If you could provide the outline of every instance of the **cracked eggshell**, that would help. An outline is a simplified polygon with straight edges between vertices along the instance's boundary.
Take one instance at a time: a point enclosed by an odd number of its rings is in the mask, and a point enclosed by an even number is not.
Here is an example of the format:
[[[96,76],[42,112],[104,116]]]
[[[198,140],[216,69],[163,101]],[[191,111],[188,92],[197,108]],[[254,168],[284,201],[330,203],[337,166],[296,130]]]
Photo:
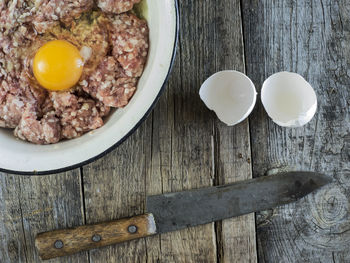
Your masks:
[[[261,93],[261,97],[263,105],[266,111],[275,123],[283,127],[300,127],[308,123],[312,119],[316,112],[317,108],[317,99],[315,91],[309,83],[299,74],[288,72],[280,72],[271,76],[264,82]]]
[[[252,111],[256,102],[256,95],[257,95],[255,87],[252,81],[244,74],[237,71],[230,70],[228,71],[222,71],[213,75],[204,82],[201,87],[199,93],[201,98],[208,108],[214,111],[220,120],[230,126],[236,125],[246,119]]]

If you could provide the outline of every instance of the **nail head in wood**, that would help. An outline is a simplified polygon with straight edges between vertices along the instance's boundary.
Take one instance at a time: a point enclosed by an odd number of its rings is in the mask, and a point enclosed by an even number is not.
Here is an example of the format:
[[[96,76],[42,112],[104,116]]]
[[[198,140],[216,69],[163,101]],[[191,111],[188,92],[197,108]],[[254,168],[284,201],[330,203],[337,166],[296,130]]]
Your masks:
[[[137,232],[137,227],[134,225],[130,225],[128,228],[128,232],[132,234],[133,234]]]
[[[55,240],[54,247],[57,249],[62,249],[64,245],[62,241],[61,240],[57,240],[56,242]]]
[[[101,239],[102,239],[100,235],[96,234],[92,236],[92,241],[97,242],[101,241]]]

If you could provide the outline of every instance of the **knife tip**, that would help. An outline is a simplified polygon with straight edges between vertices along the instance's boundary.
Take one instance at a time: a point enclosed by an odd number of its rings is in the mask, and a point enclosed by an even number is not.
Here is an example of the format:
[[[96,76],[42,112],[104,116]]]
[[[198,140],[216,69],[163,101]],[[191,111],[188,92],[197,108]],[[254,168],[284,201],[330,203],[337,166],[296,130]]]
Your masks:
[[[293,172],[297,177],[296,179],[301,181],[302,182],[307,184],[312,191],[320,188],[329,184],[333,182],[333,178],[329,176],[322,173],[314,172],[308,172],[304,171],[306,172]]]
[[[316,174],[318,175],[318,179],[319,181],[320,187],[324,186],[333,182],[333,178],[327,175],[320,173]]]

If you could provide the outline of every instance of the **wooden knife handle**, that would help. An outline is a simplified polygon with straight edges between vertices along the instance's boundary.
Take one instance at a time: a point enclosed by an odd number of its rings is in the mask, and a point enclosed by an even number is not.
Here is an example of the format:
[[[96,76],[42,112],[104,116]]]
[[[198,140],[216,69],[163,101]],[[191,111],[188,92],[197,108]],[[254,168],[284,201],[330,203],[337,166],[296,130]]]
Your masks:
[[[154,218],[152,214],[147,214],[125,219],[93,225],[82,226],[71,229],[59,230],[38,234],[35,240],[35,244],[38,250],[40,258],[44,260],[76,253],[81,251],[110,245],[122,242],[149,236],[156,234],[156,226]]]

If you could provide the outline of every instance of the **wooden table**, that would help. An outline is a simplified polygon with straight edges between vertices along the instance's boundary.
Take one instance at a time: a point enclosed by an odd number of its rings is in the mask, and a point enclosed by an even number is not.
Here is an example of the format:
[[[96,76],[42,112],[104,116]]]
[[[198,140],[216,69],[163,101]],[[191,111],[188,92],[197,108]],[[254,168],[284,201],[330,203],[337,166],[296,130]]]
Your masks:
[[[0,175],[0,262],[40,262],[34,247],[34,237],[39,232],[126,217],[144,212],[146,195],[162,193],[227,183],[285,170],[312,170],[326,173],[334,177],[333,184],[295,204],[238,218],[92,251],[51,261],[56,262],[281,262],[350,262],[350,149],[350,2],[346,0],[275,0],[219,0],[180,0],[181,26],[180,42],[176,63],[166,91],[150,117],[123,145],[97,162],[67,173],[38,177]],[[214,72],[226,69],[246,71],[260,90],[263,80],[275,72],[286,70],[301,73],[315,87],[319,101],[318,113],[307,126],[296,129],[287,129],[276,126],[267,116],[259,99],[253,113],[248,120],[234,127],[228,127],[218,121],[215,115],[207,109],[199,99],[198,92],[201,83]]]

